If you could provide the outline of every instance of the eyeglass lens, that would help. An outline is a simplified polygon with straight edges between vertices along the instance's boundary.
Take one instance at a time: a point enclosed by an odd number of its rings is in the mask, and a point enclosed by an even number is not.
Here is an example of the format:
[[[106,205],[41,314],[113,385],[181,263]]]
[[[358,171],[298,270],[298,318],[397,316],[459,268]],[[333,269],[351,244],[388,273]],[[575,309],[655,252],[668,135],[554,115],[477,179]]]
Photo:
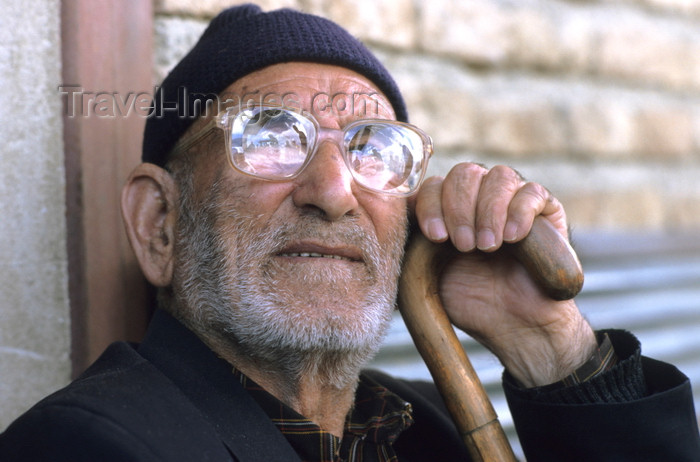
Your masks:
[[[289,111],[277,109],[269,109],[257,111],[250,110],[242,113],[235,119],[232,129],[232,148],[233,162],[235,166],[248,173],[270,179],[282,179],[294,176],[304,165],[310,146],[316,138],[316,129],[313,123],[300,114]]]
[[[294,177],[304,167],[308,157],[316,147],[318,136],[317,126],[311,119],[298,112],[277,108],[256,108],[240,112],[233,121],[231,128],[231,159],[235,167],[252,175],[268,179],[282,179]],[[408,127],[388,122],[375,121],[367,122],[360,121],[350,124],[344,131],[343,145],[345,160],[355,180],[364,186],[379,191],[411,192],[421,179],[424,159],[424,144],[420,135]]]

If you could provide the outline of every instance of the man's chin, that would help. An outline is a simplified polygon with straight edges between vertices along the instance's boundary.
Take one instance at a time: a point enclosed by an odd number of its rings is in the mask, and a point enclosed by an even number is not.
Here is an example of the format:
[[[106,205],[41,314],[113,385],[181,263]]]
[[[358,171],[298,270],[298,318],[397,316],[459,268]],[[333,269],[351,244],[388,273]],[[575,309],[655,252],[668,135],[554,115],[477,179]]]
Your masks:
[[[250,317],[239,311],[232,327],[244,343],[257,344],[256,349],[263,349],[274,354],[272,350],[279,350],[275,353],[295,351],[300,353],[306,351],[320,353],[325,351],[338,353],[355,351],[364,352],[377,348],[381,342],[390,322],[393,307],[386,304],[361,304],[348,301],[339,302],[337,298],[332,300],[310,294],[310,297],[296,297],[271,303],[260,303],[249,306],[255,310],[254,316]]]
[[[268,287],[273,287],[281,296],[304,299],[303,303],[308,304],[310,300],[319,299],[314,304],[319,305],[329,305],[339,304],[341,300],[348,303],[355,303],[357,298],[361,294],[365,295],[375,289],[376,279],[370,276],[370,272],[365,264],[344,262],[336,263],[321,261],[320,263],[294,264],[276,264],[265,271],[265,279]],[[307,260],[326,260],[317,258]]]

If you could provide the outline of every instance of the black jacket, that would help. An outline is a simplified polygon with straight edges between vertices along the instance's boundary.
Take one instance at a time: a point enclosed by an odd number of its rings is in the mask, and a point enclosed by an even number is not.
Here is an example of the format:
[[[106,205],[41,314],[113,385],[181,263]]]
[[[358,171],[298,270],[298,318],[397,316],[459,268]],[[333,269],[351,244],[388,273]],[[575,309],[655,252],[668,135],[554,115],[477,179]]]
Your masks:
[[[234,377],[228,364],[213,353],[192,333],[166,313],[157,312],[146,337],[140,346],[116,342],[80,377],[68,386],[40,402],[17,420],[0,437],[0,462],[30,461],[74,462],[209,461],[299,461],[284,438]],[[672,366],[645,359],[645,376],[653,396],[623,404],[563,405],[530,400],[511,392],[509,399],[522,444],[527,449],[528,462],[539,461],[700,461],[700,443],[688,380]],[[438,461],[469,460],[467,455],[433,385],[429,383],[398,380],[377,372],[368,372],[375,380],[413,404],[415,422],[394,444],[401,461]]]

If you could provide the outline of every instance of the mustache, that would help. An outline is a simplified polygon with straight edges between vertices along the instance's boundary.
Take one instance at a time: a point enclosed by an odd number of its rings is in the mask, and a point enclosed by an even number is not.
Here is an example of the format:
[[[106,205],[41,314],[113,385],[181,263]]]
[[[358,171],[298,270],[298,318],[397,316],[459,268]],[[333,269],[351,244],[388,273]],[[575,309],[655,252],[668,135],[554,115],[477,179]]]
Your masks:
[[[312,241],[330,247],[352,247],[360,251],[362,261],[376,268],[380,265],[381,246],[376,235],[372,232],[362,227],[357,220],[350,218],[335,222],[329,222],[321,218],[312,216],[302,216],[297,219],[284,221],[269,227],[269,232],[258,236],[257,241],[267,247],[264,251],[271,255],[279,253],[293,244],[300,241]]]

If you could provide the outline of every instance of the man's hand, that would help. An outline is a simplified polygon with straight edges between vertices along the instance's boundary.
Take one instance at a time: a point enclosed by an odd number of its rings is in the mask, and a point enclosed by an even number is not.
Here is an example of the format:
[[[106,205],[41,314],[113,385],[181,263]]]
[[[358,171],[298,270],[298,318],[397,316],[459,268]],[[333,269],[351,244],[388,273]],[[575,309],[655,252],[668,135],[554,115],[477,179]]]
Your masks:
[[[500,249],[504,243],[516,242],[526,237],[536,216],[541,215],[548,219],[563,236],[568,238],[565,212],[560,202],[543,186],[525,181],[512,169],[501,166],[489,170],[477,164],[463,163],[454,167],[445,178],[433,177],[427,180],[414,200],[415,216],[422,231],[431,241],[440,242],[449,239],[461,253],[446,266],[440,282],[440,296],[448,315],[453,323],[479,341],[496,354],[509,372],[525,386],[530,387],[553,383],[567,376],[586,361],[597,347],[594,333],[572,300],[560,302],[549,299],[529,276],[524,268],[507,252]]]

